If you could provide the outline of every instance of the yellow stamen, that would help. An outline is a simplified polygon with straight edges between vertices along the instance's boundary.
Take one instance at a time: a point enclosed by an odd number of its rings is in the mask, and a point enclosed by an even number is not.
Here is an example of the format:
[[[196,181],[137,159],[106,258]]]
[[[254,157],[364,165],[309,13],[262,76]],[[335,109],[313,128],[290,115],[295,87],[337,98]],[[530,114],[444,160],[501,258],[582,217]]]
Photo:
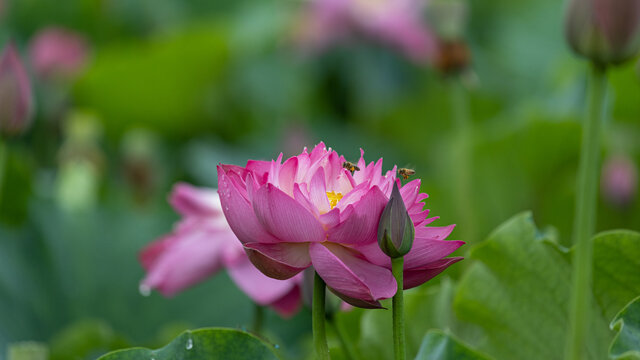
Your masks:
[[[327,196],[329,200],[331,209],[333,209],[342,198],[344,196],[340,193],[336,193],[335,191],[330,191],[332,192],[326,192]]]

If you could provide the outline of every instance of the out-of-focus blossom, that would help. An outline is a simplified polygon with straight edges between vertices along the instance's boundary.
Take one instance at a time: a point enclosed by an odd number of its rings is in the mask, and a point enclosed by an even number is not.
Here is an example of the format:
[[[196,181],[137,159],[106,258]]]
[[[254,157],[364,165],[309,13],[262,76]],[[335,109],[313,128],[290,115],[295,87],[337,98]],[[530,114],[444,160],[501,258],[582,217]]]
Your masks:
[[[301,305],[300,276],[285,281],[272,279],[264,275],[252,265],[234,234],[229,227],[223,215],[218,194],[214,189],[203,189],[184,184],[176,184],[170,197],[170,203],[183,218],[175,227],[173,232],[150,244],[140,253],[140,261],[148,273],[141,283],[141,293],[156,289],[166,296],[171,296],[191,286],[204,280],[224,268],[239,288],[258,304],[270,306],[283,316],[293,315]]]
[[[602,170],[601,179],[601,189],[602,195],[605,201],[612,205],[620,207],[627,206],[633,202],[636,196],[638,185],[638,170],[636,164],[630,158],[625,155],[616,155],[605,160]]]
[[[57,27],[49,27],[39,31],[31,41],[29,49],[30,57],[34,70],[38,76],[43,78],[60,77],[68,78],[76,75],[84,69],[88,58],[89,48],[88,43],[82,35],[66,29]]]
[[[391,259],[379,249],[377,238],[377,232],[381,214],[389,199],[393,187],[398,185],[395,168],[382,175],[382,159],[366,164],[362,153],[357,166],[361,169],[353,174],[342,166],[346,159],[320,142],[309,155],[306,149],[299,155],[282,162],[282,155],[275,161],[248,161],[245,167],[226,165],[218,165],[219,192],[224,213],[233,231],[243,244],[252,263],[265,274],[276,279],[291,278],[310,266],[314,267],[330,289],[348,303],[360,307],[381,307],[379,300],[392,297],[397,292],[397,284],[391,272]],[[430,279],[461,258],[444,258],[464,243],[444,240],[455,226],[427,227],[435,218],[427,218],[428,210],[423,210],[423,201],[428,195],[419,192],[420,180],[414,180],[404,185],[400,191],[409,215],[415,226],[416,236],[411,250],[405,257],[404,289],[415,287]]]
[[[312,0],[302,16],[296,29],[297,33],[297,39],[302,46],[315,50],[320,50],[336,42],[355,34],[362,34],[397,48],[412,60],[421,62],[432,58],[436,52],[436,43],[431,32],[422,19],[422,9],[420,0]]]
[[[124,178],[133,192],[133,196],[139,204],[145,204],[151,197],[158,184],[161,174],[158,156],[159,151],[156,137],[154,133],[150,131],[142,129],[135,129],[127,132],[124,136],[121,144],[122,162]]]
[[[98,116],[90,112],[76,110],[68,114],[64,120],[62,130],[64,141],[58,153],[59,169],[57,173],[56,192],[58,203],[65,211],[78,212],[85,211],[93,207],[97,202],[101,178],[104,174],[106,160],[105,155],[100,145],[102,136],[102,124]]]
[[[33,111],[33,102],[31,86],[27,74],[14,45],[10,42],[4,49],[0,58],[0,134],[9,136],[19,134],[28,128],[31,122]]]
[[[602,65],[622,63],[635,55],[640,48],[640,0],[571,0],[569,4],[566,21],[566,33],[570,46],[576,53]]]
[[[467,25],[468,7],[465,1],[457,0],[433,0],[429,2],[427,11],[429,22],[438,40],[438,52],[433,63],[434,67],[444,74],[458,74],[467,70],[471,62],[471,53],[464,37]]]

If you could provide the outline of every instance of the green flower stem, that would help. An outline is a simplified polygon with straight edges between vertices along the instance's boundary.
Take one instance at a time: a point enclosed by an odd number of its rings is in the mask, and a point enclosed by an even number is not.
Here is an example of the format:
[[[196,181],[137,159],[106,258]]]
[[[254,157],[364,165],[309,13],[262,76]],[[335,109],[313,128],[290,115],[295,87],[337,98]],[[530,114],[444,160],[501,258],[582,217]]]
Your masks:
[[[253,327],[253,333],[257,335],[261,335],[262,328],[264,320],[264,307],[256,303],[255,306],[254,310]]]
[[[0,206],[2,203],[2,197],[3,183],[6,164],[7,155],[8,149],[6,144],[0,136]]]
[[[328,346],[327,344],[325,326],[325,304],[326,288],[324,280],[315,272],[312,307],[312,321],[313,339],[317,360],[326,360],[330,359]]]
[[[472,211],[473,211],[471,180],[472,175],[471,170],[471,117],[469,109],[468,98],[466,91],[457,77],[448,79],[449,94],[451,109],[451,113],[454,129],[454,148],[452,153],[453,157],[452,164],[455,164],[453,168],[454,190],[454,196],[457,212],[461,218],[461,223],[466,224],[461,229],[463,232],[461,238],[467,241],[472,241],[474,228]]]
[[[339,341],[344,353],[346,360],[359,360],[358,354],[353,345],[345,335],[339,322],[333,317],[328,317],[327,322],[334,332]]]
[[[406,360],[405,332],[404,315],[403,292],[403,266],[404,264],[403,257],[391,258],[392,264],[392,272],[398,286],[398,289],[392,300],[393,330],[394,350],[395,360]]]
[[[592,68],[589,87],[588,110],[585,121],[582,139],[581,154],[577,184],[576,209],[576,215],[574,223],[574,241],[576,248],[573,260],[573,282],[570,315],[570,329],[567,343],[566,360],[572,360],[583,359],[587,334],[587,330],[590,325],[590,290],[592,278],[592,244],[590,240],[595,228],[599,154],[600,149],[601,131],[606,85],[606,74],[605,69],[594,65]]]

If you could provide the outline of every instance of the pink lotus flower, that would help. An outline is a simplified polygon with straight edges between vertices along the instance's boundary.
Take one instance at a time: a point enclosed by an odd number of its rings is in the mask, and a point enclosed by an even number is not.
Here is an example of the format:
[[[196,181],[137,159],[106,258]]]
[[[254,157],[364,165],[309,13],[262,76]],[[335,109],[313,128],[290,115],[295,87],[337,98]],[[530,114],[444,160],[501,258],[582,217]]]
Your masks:
[[[33,113],[33,102],[31,86],[27,74],[14,45],[10,43],[5,48],[0,58],[0,134],[13,135],[20,133],[29,127]]]
[[[378,245],[377,234],[379,219],[394,186],[398,183],[395,168],[382,175],[382,159],[367,165],[362,154],[357,166],[361,169],[353,174],[343,167],[344,158],[320,142],[309,155],[306,149],[299,155],[282,162],[282,154],[275,162],[249,160],[245,166],[218,165],[219,191],[224,213],[232,230],[243,244],[251,262],[267,276],[278,279],[289,279],[310,266],[314,267],[330,289],[348,303],[360,307],[381,307],[379,300],[392,297],[397,292],[397,285],[392,275],[390,258],[381,251]],[[400,191],[408,212],[416,228],[416,236],[412,249],[405,257],[404,289],[408,289],[424,283],[461,258],[444,258],[462,245],[463,241],[445,241],[455,226],[427,227],[437,217],[427,218],[429,210],[423,210],[423,201],[428,195],[419,192],[420,180],[413,180],[402,187]]]
[[[89,47],[84,37],[79,34],[63,28],[55,27],[48,27],[37,33],[30,43],[30,56],[35,71],[41,78],[49,78],[53,76],[71,77],[77,74],[85,67],[88,57]]]
[[[300,43],[307,47],[318,49],[324,48],[332,43],[348,36],[354,32],[362,33],[399,49],[408,57],[413,60],[422,62],[433,57],[437,51],[436,42],[432,33],[421,19],[421,8],[419,0],[312,0],[309,7],[300,20],[300,25],[297,30]]]
[[[148,273],[141,283],[142,292],[158,289],[164,296],[171,296],[191,286],[204,280],[224,268],[238,287],[250,297],[257,304],[270,306],[283,316],[290,316],[297,312],[301,304],[300,276],[285,281],[273,279],[265,276],[253,266],[245,254],[241,245],[227,224],[222,212],[218,195],[215,189],[201,189],[185,184],[176,184],[170,198],[170,204],[184,217],[177,225],[172,233],[161,238],[146,247],[140,254],[140,261]]]

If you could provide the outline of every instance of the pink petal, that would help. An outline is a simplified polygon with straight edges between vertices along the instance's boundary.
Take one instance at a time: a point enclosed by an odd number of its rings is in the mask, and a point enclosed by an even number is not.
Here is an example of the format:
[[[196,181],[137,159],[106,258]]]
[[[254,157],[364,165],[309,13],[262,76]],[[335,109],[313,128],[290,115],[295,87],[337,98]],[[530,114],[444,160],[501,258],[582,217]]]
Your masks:
[[[465,244],[463,241],[426,239],[416,237],[409,253],[404,256],[404,263],[405,269],[412,269],[427,266],[431,263],[435,262],[450,254],[456,250],[461,246]]]
[[[335,290],[330,287],[327,288],[337,296],[344,301],[345,307],[351,307],[353,306],[361,308],[370,309],[385,309],[379,301],[371,300],[364,300],[351,297],[345,295]]]
[[[276,187],[279,186],[279,179],[278,175],[282,166],[282,159],[283,155],[284,154],[280,153],[277,159],[271,162],[271,166],[267,175],[267,182],[272,184],[276,186]]]
[[[276,243],[280,241],[275,238],[265,230],[254,214],[251,204],[243,197],[235,186],[231,184],[228,176],[226,176],[224,171],[219,165],[218,170],[218,178],[220,199],[224,214],[231,228],[235,234],[242,243],[258,242],[271,243]]]
[[[328,241],[336,243],[351,244],[355,244],[373,242],[377,242],[377,230],[380,217],[384,208],[388,201],[388,199],[377,187],[373,187],[356,203],[352,205],[353,211],[350,216],[343,220],[340,224],[329,230],[328,237]]]
[[[153,265],[171,245],[173,243],[178,239],[174,236],[170,235],[166,235],[152,242],[143,248],[140,252],[139,256],[139,260],[142,266],[145,270],[149,271]]]
[[[422,269],[408,270],[404,271],[403,285],[405,290],[418,286],[422,284],[436,276],[446,269],[449,266],[463,259],[462,257],[454,257],[450,258],[445,258],[438,261],[439,262],[432,263],[427,267]]]
[[[278,280],[270,278],[263,274],[250,262],[248,258],[244,257],[244,260],[233,266],[227,267],[227,272],[236,285],[256,303],[262,305],[268,305],[273,302],[278,300],[290,292],[292,288],[296,287],[296,282],[294,279],[286,280]]]
[[[178,183],[174,186],[170,197],[169,202],[177,212],[184,216],[222,216],[222,209],[220,203],[219,196],[214,189],[197,188],[186,183]]]
[[[341,211],[346,209],[348,206],[357,202],[366,194],[370,191],[371,188],[368,182],[365,182],[358,185],[349,192],[345,194],[343,194],[343,198],[339,201],[336,207],[340,209]]]
[[[253,209],[257,218],[267,231],[279,239],[280,242],[310,242],[323,241],[325,238],[324,230],[319,222],[312,213],[293,198],[289,196],[271,184],[267,184],[259,189],[255,195],[253,205]]]
[[[373,264],[357,257],[348,249],[339,245],[328,243],[311,243],[310,248],[310,254],[314,268],[330,288],[348,298],[358,299],[370,303],[378,300],[392,297],[396,293],[397,284],[390,270]]]
[[[439,227],[416,227],[416,237],[426,238],[433,239],[446,239],[456,226],[455,224]]]
[[[157,288],[164,296],[171,296],[193,285],[202,281],[219,270],[222,265],[221,256],[222,242],[216,241],[215,237],[217,234],[204,231],[197,231],[190,233],[176,235],[176,239],[170,241],[169,245],[164,248],[162,253],[155,254],[155,260],[148,269],[148,273],[141,283],[150,288]],[[153,248],[152,252],[158,250]]]
[[[269,277],[280,280],[285,280],[290,278],[301,272],[304,268],[293,267],[273,259],[256,250],[249,248],[245,248],[245,252],[254,266],[264,274]]]
[[[248,160],[246,166],[246,170],[247,170],[258,176],[258,178],[264,178],[268,173],[271,166],[271,162],[269,161],[253,160]]]
[[[296,268],[304,269],[311,265],[311,261],[309,253],[309,243],[284,243],[272,244],[251,243],[245,244],[245,248],[255,250],[275,261]]]
[[[325,213],[331,210],[330,204],[327,195],[327,191],[325,185],[325,180],[324,169],[321,167],[317,169],[317,170],[311,179],[309,186],[309,198],[316,208],[320,213]]]
[[[316,207],[309,199],[308,193],[306,190],[306,184],[299,184],[295,183],[293,193],[294,199],[304,207],[311,213],[317,215],[318,211]]]
[[[315,146],[310,155],[310,162],[313,163],[317,161],[327,153],[326,147],[324,143],[325,142],[320,142]]]
[[[419,192],[421,183],[420,179],[415,179],[405,184],[400,190],[401,195],[407,208],[408,209],[412,207],[415,203]]]
[[[325,229],[330,229],[336,226],[340,223],[341,215],[340,209],[336,207],[328,212],[319,216],[319,220],[323,225]]]
[[[301,308],[302,302],[302,297],[301,290],[299,286],[294,286],[288,293],[279,299],[271,303],[270,305],[281,317],[288,318],[294,315]]]
[[[280,170],[279,177],[279,187],[282,191],[291,196],[293,195],[293,189],[294,181],[296,176],[298,165],[298,160],[296,157],[292,157],[285,162]]]

